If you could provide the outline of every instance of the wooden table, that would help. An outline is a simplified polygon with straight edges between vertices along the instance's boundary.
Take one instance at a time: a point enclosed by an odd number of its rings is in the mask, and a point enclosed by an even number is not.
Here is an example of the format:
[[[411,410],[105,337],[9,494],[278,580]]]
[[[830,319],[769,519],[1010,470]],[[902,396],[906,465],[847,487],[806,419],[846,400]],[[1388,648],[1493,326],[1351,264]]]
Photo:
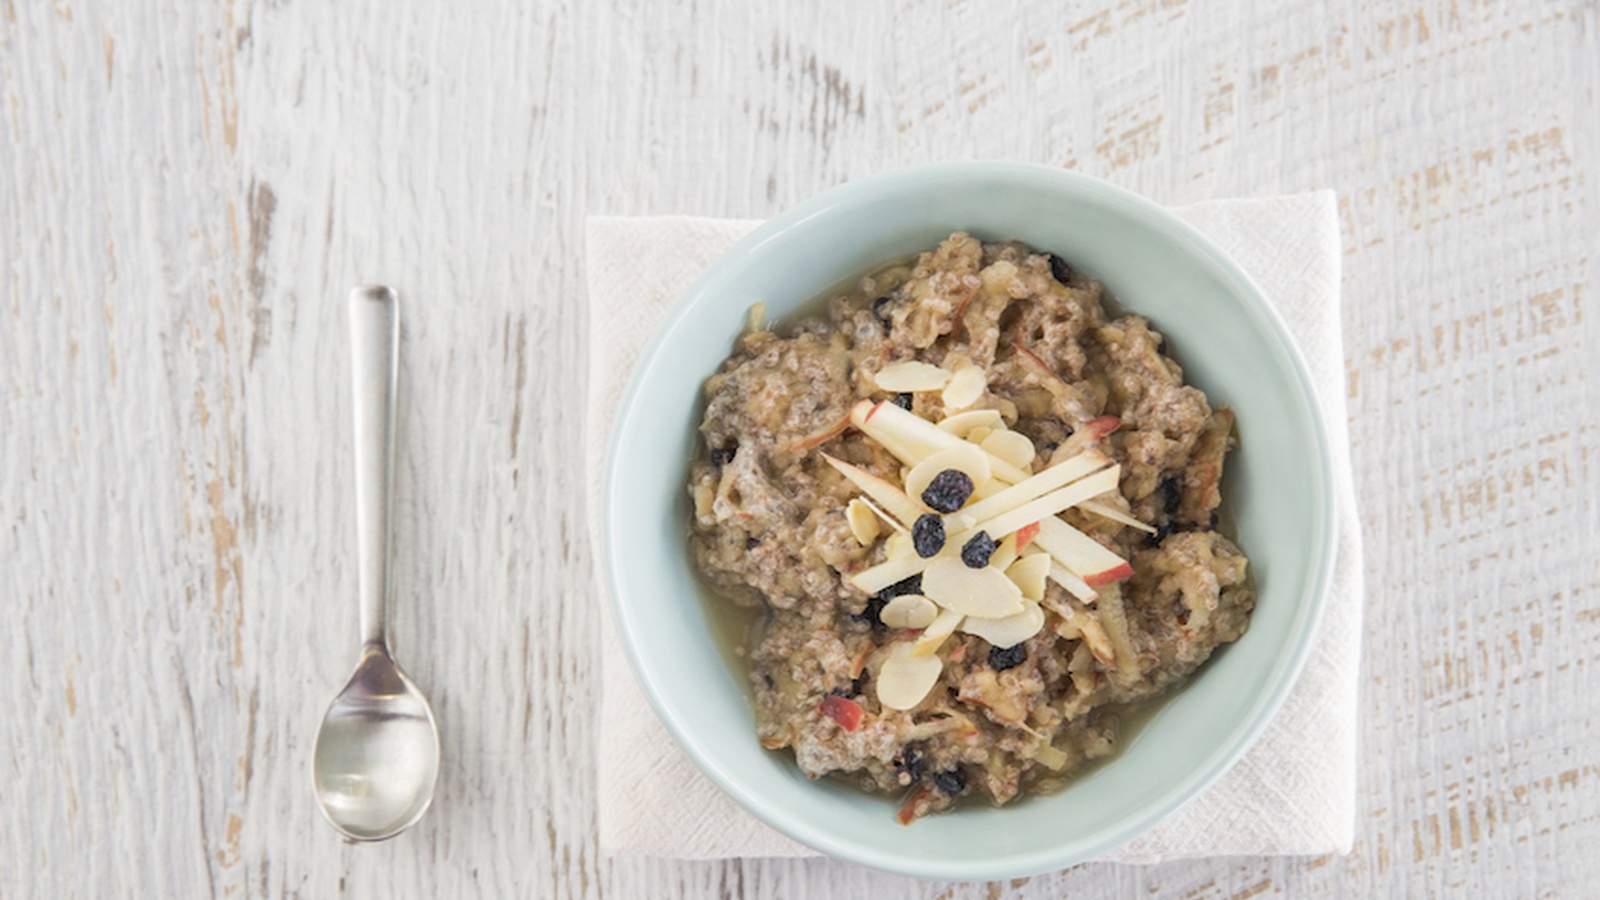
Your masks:
[[[1590,361],[1600,350],[1600,10],[1593,2],[1100,0],[1095,3],[745,3],[180,3],[7,0],[0,16],[0,563],[0,896],[269,896],[878,897],[1591,895],[1600,879],[1600,397]],[[583,518],[584,220],[590,213],[766,216],[845,179],[912,163],[978,157],[1023,159],[1083,170],[1168,203],[1334,187],[1341,197],[1350,428],[1368,552],[1358,839],[1349,857],[1218,859],[1141,868],[1095,864],[1015,883],[944,885],[891,877],[830,861],[696,863],[600,857],[594,832],[597,604]],[[344,292],[366,280],[397,284],[406,302],[397,493],[396,652],[436,702],[447,760],[437,805],[413,832],[382,846],[343,845],[319,818],[307,784],[316,721],[354,660],[354,570]]]

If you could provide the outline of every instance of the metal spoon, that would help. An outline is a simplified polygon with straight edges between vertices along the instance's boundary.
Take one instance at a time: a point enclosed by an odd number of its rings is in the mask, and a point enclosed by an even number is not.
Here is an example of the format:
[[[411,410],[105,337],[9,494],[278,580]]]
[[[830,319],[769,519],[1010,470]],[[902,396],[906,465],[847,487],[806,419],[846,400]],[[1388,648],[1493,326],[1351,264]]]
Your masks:
[[[313,784],[323,813],[336,829],[354,840],[379,841],[398,834],[420,818],[432,799],[439,769],[440,752],[437,726],[428,700],[392,659],[386,640],[385,616],[389,589],[390,493],[398,351],[398,303],[395,291],[382,285],[353,289],[349,301],[353,375],[361,656],[352,677],[328,708],[317,736],[313,759]]]

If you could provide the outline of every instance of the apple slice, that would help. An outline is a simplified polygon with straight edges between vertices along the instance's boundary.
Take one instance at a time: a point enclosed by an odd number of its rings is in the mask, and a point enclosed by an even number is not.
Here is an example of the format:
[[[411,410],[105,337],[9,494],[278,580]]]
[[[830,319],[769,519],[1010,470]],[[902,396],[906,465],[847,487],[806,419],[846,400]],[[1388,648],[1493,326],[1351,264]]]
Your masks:
[[[1115,522],[1152,534],[1157,533],[1157,529],[1127,514],[1105,502],[1094,500],[1079,503],[1078,508]]]
[[[881,609],[880,618],[883,623],[891,628],[906,629],[925,629],[934,622],[940,611],[936,605],[926,597],[918,594],[905,594],[893,598]]]
[[[1030,501],[1069,484],[1111,464],[1111,460],[1103,454],[1092,450],[1071,459],[1065,460],[965,507],[961,512],[982,521],[1012,510]]]
[[[1047,554],[1039,550],[1038,554],[1050,560],[1049,577],[1075,598],[1086,604],[1095,603],[1098,599],[1098,592],[1076,575],[1065,568]]]
[[[922,572],[928,567],[930,560],[919,556],[914,551],[908,556],[896,556],[891,546],[891,553],[886,561],[858,572],[849,580],[852,585],[868,594],[875,594],[883,589]]]
[[[885,541],[886,555],[886,560],[896,560],[916,556],[913,542],[908,532],[897,531]]]
[[[1016,541],[1017,552],[1020,553],[1027,548],[1036,536],[1039,530],[1039,524],[1036,522],[1024,526],[1014,533]]]
[[[935,619],[922,633],[912,647],[911,654],[918,657],[932,656],[948,637],[952,634],[965,618],[961,613],[946,609],[941,611]]]
[[[882,444],[898,457],[895,445],[923,456],[936,450],[964,443],[963,439],[906,410],[886,401],[879,403],[868,412],[859,413],[860,403],[852,413],[852,421],[862,431]],[[1014,483],[1024,480],[1031,474],[991,455],[991,466],[996,477]],[[921,461],[920,456],[910,462]]]
[[[1022,611],[1023,597],[1020,588],[999,570],[991,566],[976,569],[968,567],[959,557],[943,557],[934,559],[923,573],[922,586],[925,595],[944,609],[967,615],[989,618],[1001,618]]]
[[[868,422],[874,419],[884,408],[899,410],[897,406],[886,402],[874,403],[868,400],[862,400],[853,407],[850,416],[851,423],[886,449],[892,455],[908,466],[913,466],[927,456],[949,444],[945,443],[930,443],[924,439],[920,439],[915,432],[908,433],[903,429],[884,428],[881,422],[869,427]],[[914,421],[922,421],[919,417],[908,413]]]
[[[1011,647],[1037,634],[1043,629],[1045,618],[1043,611],[1036,601],[1024,601],[1022,610],[1009,616],[997,618],[985,618],[968,616],[961,625],[961,630],[984,639],[997,648]]]
[[[1119,581],[1134,574],[1128,562],[1066,522],[1052,516],[1040,519],[1040,530],[1035,539],[1036,544],[1056,559],[1063,567],[1082,578],[1087,585],[1095,587]]]
[[[979,442],[983,450],[1014,465],[1019,469],[1026,470],[1034,460],[1036,452],[1032,442],[1028,437],[1018,432],[1007,430],[994,430]]]
[[[945,470],[953,469],[967,474],[974,486],[990,480],[991,468],[989,457],[983,450],[971,444],[958,444],[933,453],[912,468],[905,477],[905,492],[909,497],[920,498],[935,477]]]
[[[897,393],[941,390],[950,382],[952,376],[949,371],[925,362],[907,360],[887,364],[871,377],[880,390]]]
[[[942,662],[936,655],[913,656],[911,644],[902,642],[895,645],[877,673],[876,685],[878,699],[884,707],[896,710],[909,710],[920,703],[937,682],[942,670]]]
[[[1025,598],[1035,601],[1042,600],[1052,560],[1047,554],[1039,553],[1028,555],[1017,560],[1004,570],[1007,577],[1017,584]]]
[[[893,517],[889,515],[865,496],[853,498],[852,502],[858,501],[868,509],[883,523],[888,525],[899,534],[908,534],[907,530]]]
[[[1018,559],[1017,537],[1015,533],[1002,539],[990,557],[989,564],[1004,572]]]
[[[942,400],[946,409],[965,409],[977,401],[987,388],[988,376],[984,369],[978,366],[970,364],[957,369],[950,377],[942,392]]]
[[[821,445],[843,433],[852,424],[848,415],[839,421],[812,435],[796,442],[793,446],[795,452],[802,453]]]
[[[1107,415],[1090,420],[1077,428],[1062,444],[1057,447],[1052,456],[1052,463],[1070,458],[1089,449],[1099,441],[1117,430],[1122,423],[1117,417]]]
[[[907,528],[928,511],[898,487],[889,482],[858,467],[823,452],[823,457],[827,462],[897,519],[902,526]]]
[[[935,426],[963,438],[973,429],[981,426],[992,429],[1003,427],[1003,418],[998,410],[990,409],[979,409],[956,413],[946,417]]]
[[[1046,530],[1045,521],[1057,521],[1056,514],[1078,503],[1117,489],[1121,466],[1113,465],[992,518],[980,521],[976,529],[988,531],[991,536],[1009,534],[1036,521],[1041,521],[1041,531],[1036,541],[1042,539]]]

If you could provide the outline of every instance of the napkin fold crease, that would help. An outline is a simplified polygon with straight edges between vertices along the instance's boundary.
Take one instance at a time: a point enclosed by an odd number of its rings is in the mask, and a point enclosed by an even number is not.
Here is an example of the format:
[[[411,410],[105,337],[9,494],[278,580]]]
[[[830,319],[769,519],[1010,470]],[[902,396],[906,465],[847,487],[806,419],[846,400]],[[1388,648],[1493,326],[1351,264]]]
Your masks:
[[[1339,538],[1331,596],[1305,668],[1280,712],[1245,756],[1218,781],[1157,827],[1100,860],[1139,863],[1222,855],[1313,855],[1349,852],[1354,831],[1357,689],[1363,596],[1361,547],[1347,432],[1339,294],[1339,230],[1334,193],[1323,191],[1297,195],[1207,202],[1171,210],[1216,242],[1251,275],[1282,316],[1308,363],[1332,448]],[[700,774],[658,721],[636,682],[606,610],[601,638],[602,698],[598,766],[599,842],[604,853],[703,858],[815,855],[812,851],[753,818]],[[613,415],[638,356],[674,302],[708,265],[761,222],[674,216],[642,218],[590,218],[587,226],[589,378],[586,433],[591,472],[588,502],[591,543],[597,555],[599,474]]]

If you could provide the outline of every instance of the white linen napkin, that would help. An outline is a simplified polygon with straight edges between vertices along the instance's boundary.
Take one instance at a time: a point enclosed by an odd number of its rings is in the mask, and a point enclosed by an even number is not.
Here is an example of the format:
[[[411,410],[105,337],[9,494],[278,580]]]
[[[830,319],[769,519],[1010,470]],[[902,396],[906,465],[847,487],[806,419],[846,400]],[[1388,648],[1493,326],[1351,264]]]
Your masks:
[[[1360,532],[1349,456],[1339,298],[1340,254],[1335,195],[1325,191],[1290,196],[1209,202],[1172,210],[1214,240],[1244,268],[1276,305],[1308,361],[1331,442],[1338,508],[1339,545],[1331,597],[1306,667],[1282,709],[1250,751],[1214,785],[1146,835],[1100,858],[1111,861],[1143,863],[1216,855],[1312,855],[1350,852],[1354,829],[1357,687],[1363,596]],[[603,693],[599,747],[599,832],[602,852],[684,858],[799,856],[816,853],[759,822],[713,786],[681,752],[647,703],[618,642],[607,609],[602,637]],[[589,218],[587,232],[589,335],[588,439],[590,536],[598,558],[597,522],[599,473],[614,412],[637,357],[672,304],[708,265],[761,222],[687,217]]]

